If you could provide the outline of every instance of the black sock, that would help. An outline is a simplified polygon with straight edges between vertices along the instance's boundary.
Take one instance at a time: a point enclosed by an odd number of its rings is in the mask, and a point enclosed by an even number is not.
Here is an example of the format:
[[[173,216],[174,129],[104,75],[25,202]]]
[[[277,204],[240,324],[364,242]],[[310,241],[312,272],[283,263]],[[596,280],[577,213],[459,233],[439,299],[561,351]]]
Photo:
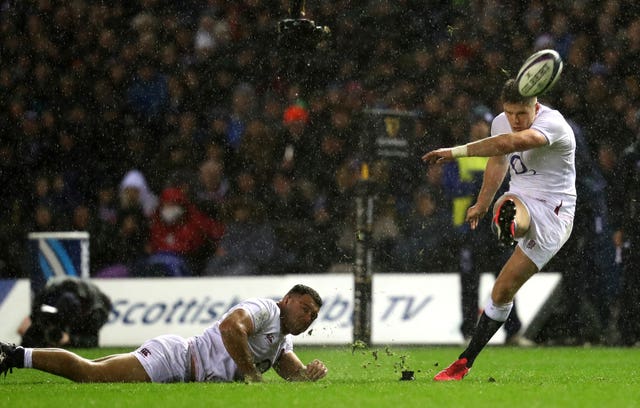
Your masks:
[[[467,348],[462,353],[459,358],[467,358],[467,367],[471,367],[473,364],[475,359],[493,336],[505,322],[496,321],[490,318],[483,312],[481,315],[474,334]]]
[[[17,368],[24,368],[24,359],[25,349],[22,347],[17,347],[12,354],[11,359],[13,364],[12,365]]]

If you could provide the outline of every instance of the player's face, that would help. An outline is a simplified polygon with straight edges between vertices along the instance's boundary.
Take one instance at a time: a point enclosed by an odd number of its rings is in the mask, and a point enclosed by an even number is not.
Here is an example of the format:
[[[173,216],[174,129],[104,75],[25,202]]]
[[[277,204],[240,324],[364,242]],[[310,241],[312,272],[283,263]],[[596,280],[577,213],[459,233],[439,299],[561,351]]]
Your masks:
[[[283,298],[281,313],[283,330],[288,333],[295,335],[297,335],[308,329],[318,315],[319,308],[309,295],[291,295]]]
[[[531,127],[539,108],[539,103],[531,104],[505,103],[503,105],[503,109],[513,132],[525,130]]]

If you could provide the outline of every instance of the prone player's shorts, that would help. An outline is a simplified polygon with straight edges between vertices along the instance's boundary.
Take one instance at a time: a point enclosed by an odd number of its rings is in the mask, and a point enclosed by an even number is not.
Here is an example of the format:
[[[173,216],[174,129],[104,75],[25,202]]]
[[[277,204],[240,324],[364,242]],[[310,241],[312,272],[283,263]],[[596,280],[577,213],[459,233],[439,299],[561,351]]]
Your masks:
[[[575,210],[575,203],[569,203],[548,197],[539,198],[512,192],[507,192],[502,196],[516,196],[527,208],[531,218],[530,228],[524,236],[517,239],[519,248],[537,265],[539,271],[554,257],[569,238],[572,230]]]
[[[175,335],[163,335],[147,341],[132,353],[138,359],[149,376],[152,382],[164,383],[177,382],[188,382],[191,378],[191,367],[188,349],[188,343],[185,338]]]

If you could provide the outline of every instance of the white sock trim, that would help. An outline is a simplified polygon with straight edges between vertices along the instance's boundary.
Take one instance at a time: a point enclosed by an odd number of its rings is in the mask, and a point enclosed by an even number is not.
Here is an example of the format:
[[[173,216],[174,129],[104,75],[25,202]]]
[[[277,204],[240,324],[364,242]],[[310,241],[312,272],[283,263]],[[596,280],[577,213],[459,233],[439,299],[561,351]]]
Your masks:
[[[24,368],[32,368],[32,357],[33,349],[31,348],[25,348],[24,351]]]
[[[487,316],[496,321],[500,322],[504,322],[506,321],[511,310],[513,306],[513,301],[506,304],[498,305],[494,304],[490,298],[486,306],[484,311]]]

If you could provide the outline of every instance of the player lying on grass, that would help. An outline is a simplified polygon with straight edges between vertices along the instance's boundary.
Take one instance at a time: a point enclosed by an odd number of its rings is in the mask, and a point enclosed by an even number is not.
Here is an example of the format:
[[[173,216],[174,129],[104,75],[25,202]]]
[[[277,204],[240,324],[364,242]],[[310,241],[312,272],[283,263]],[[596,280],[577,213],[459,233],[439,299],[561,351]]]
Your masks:
[[[305,332],[317,317],[323,301],[315,290],[304,285],[295,285],[279,302],[266,298],[254,298],[246,300],[233,307],[202,334],[187,339],[174,335],[163,335],[150,340],[131,353],[112,355],[90,361],[67,350],[56,348],[23,348],[0,342],[0,373],[12,372],[12,368],[33,368],[78,382],[202,382],[207,381],[222,382],[237,381],[260,382],[263,374],[271,367],[283,378],[289,381],[316,381],[326,376],[328,370],[321,361],[315,360],[305,366],[293,351],[292,336]]]

